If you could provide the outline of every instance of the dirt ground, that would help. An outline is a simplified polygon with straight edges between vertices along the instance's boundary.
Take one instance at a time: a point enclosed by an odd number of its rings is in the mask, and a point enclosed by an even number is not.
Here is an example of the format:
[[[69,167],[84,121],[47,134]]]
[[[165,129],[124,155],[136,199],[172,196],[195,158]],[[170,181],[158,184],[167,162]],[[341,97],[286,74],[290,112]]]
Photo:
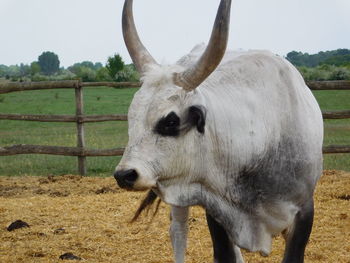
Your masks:
[[[82,258],[82,262],[151,263],[172,263],[171,245],[168,234],[169,222],[169,206],[161,204],[159,212],[151,222],[150,217],[142,216],[140,220],[133,224],[128,223],[145,193],[131,193],[118,189],[113,178],[96,178],[67,175],[66,176],[30,177],[0,177],[0,262],[61,262],[60,255],[69,252]],[[306,262],[325,262],[350,263],[350,173],[335,171],[326,171],[318,184],[316,195],[314,228],[306,253]],[[186,262],[197,263],[205,263],[212,262],[211,240],[207,229],[203,209],[195,207],[191,209],[189,243]],[[281,262],[284,244],[281,237],[277,237],[273,244],[273,252],[266,259],[257,254],[244,252],[245,262]],[[31,226],[8,232],[7,228],[12,222],[19,219],[26,222]]]

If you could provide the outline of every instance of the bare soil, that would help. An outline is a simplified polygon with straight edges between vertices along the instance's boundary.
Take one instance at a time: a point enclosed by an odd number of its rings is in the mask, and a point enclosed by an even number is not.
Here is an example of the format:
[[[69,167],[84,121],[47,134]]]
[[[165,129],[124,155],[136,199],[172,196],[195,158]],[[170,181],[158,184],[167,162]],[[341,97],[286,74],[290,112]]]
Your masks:
[[[133,193],[124,191],[118,188],[113,178],[96,178],[68,175],[64,176],[32,177],[0,177],[0,262],[62,262],[61,255],[70,253],[86,262],[149,263],[172,263],[171,245],[168,234],[169,222],[169,207],[162,202],[157,215],[151,221],[151,216],[143,216],[135,224],[128,223],[145,193]],[[350,263],[350,174],[338,171],[325,171],[318,185],[315,198],[315,218],[313,232],[306,253],[306,262],[325,262]],[[189,243],[186,262],[197,263],[205,263],[212,262],[212,252],[210,236],[207,228],[203,209],[196,207],[191,209]],[[280,237],[276,237],[273,244],[273,252],[266,259],[257,254],[244,252],[245,262],[281,262],[285,241]],[[28,223],[30,227],[7,231],[7,227],[17,219]]]

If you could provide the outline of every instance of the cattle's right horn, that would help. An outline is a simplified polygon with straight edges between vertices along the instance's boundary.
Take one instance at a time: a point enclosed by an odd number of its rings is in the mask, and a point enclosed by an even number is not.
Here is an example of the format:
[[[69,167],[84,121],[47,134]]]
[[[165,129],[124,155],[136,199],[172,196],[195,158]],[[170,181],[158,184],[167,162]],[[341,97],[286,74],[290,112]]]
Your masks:
[[[158,64],[156,62],[144,46],[140,40],[135,26],[133,15],[133,0],[125,0],[123,11],[122,20],[122,24],[124,40],[130,55],[136,68],[141,75],[147,70],[147,66],[154,64]]]
[[[229,31],[230,16],[231,6],[231,0],[221,0],[221,2],[217,14],[214,25],[209,43],[206,49],[196,64],[191,67],[187,69],[183,72],[174,74],[174,83],[179,86],[188,91],[194,90],[196,88],[213,72],[221,61],[225,53],[228,39]]]

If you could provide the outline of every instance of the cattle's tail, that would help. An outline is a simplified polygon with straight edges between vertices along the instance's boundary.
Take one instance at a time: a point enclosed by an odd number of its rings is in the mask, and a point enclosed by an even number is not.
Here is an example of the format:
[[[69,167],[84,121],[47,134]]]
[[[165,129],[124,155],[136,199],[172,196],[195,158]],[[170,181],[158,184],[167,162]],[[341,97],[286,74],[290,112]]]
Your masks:
[[[142,212],[146,209],[147,212],[149,212],[151,208],[155,201],[158,197],[152,190],[150,190],[145,197],[141,202],[131,221],[129,222],[133,223],[137,220]],[[161,199],[158,199],[155,210],[153,213],[152,218],[157,214],[161,201]]]

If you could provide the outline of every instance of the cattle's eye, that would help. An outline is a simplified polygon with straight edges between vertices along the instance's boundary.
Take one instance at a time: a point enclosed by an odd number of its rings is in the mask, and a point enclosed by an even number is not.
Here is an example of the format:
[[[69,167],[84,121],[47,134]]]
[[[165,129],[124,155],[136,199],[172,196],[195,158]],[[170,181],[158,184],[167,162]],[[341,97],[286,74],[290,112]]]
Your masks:
[[[167,115],[167,116],[160,119],[156,125],[154,129],[155,132],[161,135],[166,136],[171,136],[175,137],[179,135],[180,131],[179,129],[180,123],[180,119],[176,114],[175,112],[172,112]]]

